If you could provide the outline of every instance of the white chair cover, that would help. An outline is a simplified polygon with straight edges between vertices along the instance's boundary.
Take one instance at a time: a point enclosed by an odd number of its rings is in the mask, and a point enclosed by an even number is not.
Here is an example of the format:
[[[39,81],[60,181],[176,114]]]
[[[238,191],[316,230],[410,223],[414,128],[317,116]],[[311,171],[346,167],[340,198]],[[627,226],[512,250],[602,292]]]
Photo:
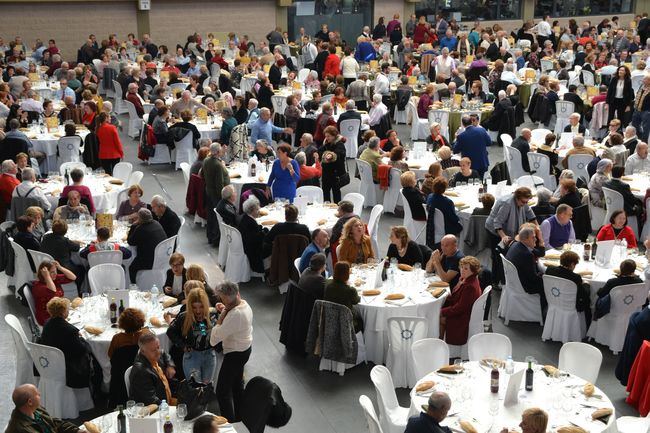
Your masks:
[[[500,135],[501,140],[504,146],[511,146],[513,139],[509,134],[505,133]]]
[[[216,211],[216,207],[211,211],[215,212],[218,221],[220,233],[220,239],[218,249],[217,263],[222,269],[225,269],[228,253],[228,244],[227,237],[226,233],[227,229],[223,228],[224,224],[223,219],[220,214]]]
[[[6,323],[10,327],[15,347],[16,361],[16,386],[28,383],[37,384],[33,371],[32,364],[32,359],[27,344],[28,340],[26,335],[18,318],[11,314],[6,314],[4,318]]]
[[[533,143],[537,145],[546,143],[545,142],[545,136],[552,132],[551,130],[543,128],[536,128],[538,129],[533,129],[531,132],[531,143]]]
[[[403,433],[405,429],[408,416],[408,408],[401,407],[398,402],[390,371],[385,366],[377,365],[370,371],[370,377],[374,385],[380,414],[380,423],[383,427],[386,433]]]
[[[431,125],[435,122],[441,124],[441,129],[440,133],[449,141],[449,120],[450,112],[446,110],[428,110],[428,124]]]
[[[429,373],[436,370],[441,367],[448,364],[450,357],[448,344],[442,340],[435,338],[424,338],[413,343],[411,347],[411,355],[413,359],[413,365],[415,376],[418,381]]]
[[[359,193],[364,196],[364,207],[371,207],[383,201],[383,192],[378,185],[374,183],[372,175],[372,168],[367,162],[357,159],[356,161],[361,180]]]
[[[569,117],[575,110],[575,104],[571,101],[559,100],[555,102],[556,110],[556,121],[554,131],[555,134],[558,135],[563,132],[565,127],[569,124]]]
[[[538,322],[543,325],[541,310],[540,297],[538,294],[529,294],[524,291],[518,276],[517,270],[513,264],[502,255],[501,256],[504,268],[506,282],[501,295],[498,310],[498,315],[504,318],[505,325],[508,326],[510,320],[534,322]]]
[[[468,330],[468,341],[473,336],[484,332],[483,320],[488,298],[493,287],[487,286],[479,298],[473,303]],[[468,359],[468,344],[460,346],[460,354],[461,359]],[[458,353],[459,346],[449,345],[451,356],[456,357]]]
[[[400,193],[401,189],[401,182],[400,177],[402,173],[399,169],[395,168],[391,168],[389,174],[389,187],[387,191],[385,191],[384,196],[383,204],[385,212],[390,213],[395,213],[395,209],[400,203],[404,208],[405,206],[404,202],[402,202]]]
[[[133,170],[133,166],[132,163],[123,161],[116,164],[113,169],[113,177],[122,180],[126,184],[129,180],[129,178]]]
[[[368,223],[368,230],[371,240],[374,252],[376,257],[380,257],[378,249],[378,233],[379,221],[383,212],[383,206],[378,204],[379,205],[375,205],[371,211]]]
[[[321,358],[319,365],[319,371],[330,371],[335,372],[342,376],[345,374],[345,370],[350,369],[362,363],[366,363],[366,351],[364,337],[362,332],[357,332],[355,335],[357,342],[358,351],[357,356],[356,362],[354,364],[350,364],[339,362],[325,358]]]
[[[647,433],[650,429],[650,417],[646,416],[645,418],[628,416],[624,416],[616,419],[616,426],[618,433]]]
[[[128,113],[128,109],[124,103],[123,96],[123,90],[120,83],[113,79],[113,83],[115,94],[115,98],[114,111],[118,114],[124,114]]]
[[[80,412],[94,407],[89,388],[77,389],[66,387],[66,375],[64,354],[58,348],[27,342],[28,347],[40,376],[38,388],[41,395],[41,403],[52,417],[61,418],[77,418]]]
[[[31,256],[34,266],[35,269],[38,270],[38,268],[43,261],[54,261],[53,257],[49,254],[29,249],[27,251],[30,256]]]
[[[426,221],[417,221],[413,219],[412,214],[409,203],[407,201],[402,192],[402,189],[400,189],[400,193],[403,205],[404,213],[404,217],[403,224],[407,229],[410,238],[419,243],[425,243],[421,242],[422,236],[425,231],[426,225]]]
[[[583,79],[583,82],[585,86],[594,86],[595,84],[595,80],[594,75],[591,71],[581,70],[581,74]]]
[[[10,240],[12,248],[13,248],[15,257],[14,274],[14,284],[16,292],[24,285],[34,280],[34,273],[31,268],[26,252],[23,247],[11,240]]]
[[[407,124],[407,111],[405,110],[398,110],[398,108],[396,104],[394,111],[394,117],[393,119],[395,124]]]
[[[171,164],[171,154],[169,148],[166,144],[157,144],[155,147],[155,151],[153,156],[148,159],[147,164]]]
[[[541,177],[532,175],[525,175],[516,179],[514,183],[519,186],[528,187],[534,193],[538,187],[544,186],[544,181]]]
[[[88,270],[88,279],[92,295],[94,296],[104,294],[106,290],[121,289],[126,289],[126,279],[124,270],[121,265],[110,263],[96,265]]]
[[[244,252],[242,239],[240,232],[235,228],[223,223],[222,228],[224,229],[221,234],[222,237],[226,237],[228,251],[226,261],[225,278],[230,281],[238,283],[250,281],[251,275],[250,263],[247,256]]]
[[[68,174],[69,176],[69,174],[73,169],[78,168],[85,172],[86,170],[86,165],[82,162],[65,162],[60,165],[59,170],[61,176],[65,176],[67,170]]]
[[[587,334],[590,338],[603,345],[607,345],[614,354],[618,354],[622,350],[628,325],[629,318],[633,312],[639,311],[645,302],[648,296],[648,290],[645,283],[639,283],[615,287],[610,293],[611,303],[610,312],[596,321],[592,322]]]
[[[118,250],[114,250],[110,251],[98,251],[89,253],[87,257],[88,263],[90,268],[98,265],[105,264],[112,264],[121,265],[123,260],[123,256],[122,251]]]
[[[57,145],[58,154],[58,158],[57,158],[59,166],[66,162],[80,162],[81,158],[80,153],[80,149],[83,143],[81,137],[77,136],[65,136],[60,138],[59,139]]]
[[[128,181],[127,187],[138,184],[139,185],[144,175],[145,174],[141,171],[135,171],[131,173],[131,174]]]
[[[424,140],[430,134],[429,128],[429,124],[428,119],[420,119],[417,112],[417,107],[415,103],[413,97],[407,104],[407,112],[410,112],[411,120],[412,124],[411,129],[411,140]]]
[[[305,79],[306,79],[310,72],[311,71],[307,68],[304,68],[299,70],[297,78],[297,81],[304,83]]]
[[[128,129],[127,133],[129,137],[133,138],[137,138],[143,125],[142,119],[138,115],[134,104],[128,100],[124,100],[123,103],[126,107],[129,115]]]
[[[588,344],[580,342],[567,342],[560,348],[559,356],[558,369],[577,376],[595,385],[597,380],[603,357],[601,351],[597,348]]]
[[[184,137],[181,141],[175,142],[175,169],[178,170],[182,163],[187,163],[191,165],[196,161],[197,157],[197,152],[193,145],[193,136],[191,132]]]
[[[177,239],[177,236],[173,236],[161,242],[156,246],[154,253],[154,261],[151,270],[139,270],[136,277],[136,282],[140,290],[148,291],[154,284],[160,289],[164,283],[165,279],[165,274],[168,267],[168,262],[169,258],[175,249],[175,243]]]
[[[518,149],[511,146],[504,146],[503,148],[506,159],[505,159],[509,174],[511,179],[517,179],[527,174],[523,168],[522,163],[521,154]]]
[[[588,201],[588,206],[590,217],[591,230],[598,231],[603,224],[605,220],[606,210],[600,207],[594,206],[592,202],[590,197],[587,201]],[[650,225],[644,225],[644,231],[646,226],[648,226],[650,231]],[[647,237],[642,238],[647,240]]]
[[[495,333],[480,333],[471,337],[468,341],[468,355],[470,361],[480,361],[485,358],[489,358],[505,360],[512,355],[512,345],[510,340],[506,335]]]
[[[414,342],[424,339],[427,335],[428,326],[425,318],[415,317],[393,317],[388,319],[388,337],[389,345],[386,363],[386,367],[390,370],[396,387],[413,387],[418,379],[414,372],[413,360],[411,354],[411,348]]]
[[[132,366],[129,366],[126,370],[124,374],[124,380],[128,397],[130,397],[130,375],[132,368]]]
[[[587,169],[588,164],[590,163],[593,157],[589,155],[573,154],[575,155],[569,155],[567,163],[568,168],[573,171],[576,177],[581,177],[587,184],[590,179]]]
[[[302,186],[296,189],[296,197],[306,197],[310,203],[323,203],[324,200],[323,191],[320,187],[307,185],[308,186]]]
[[[347,158],[356,158],[358,150],[358,139],[359,129],[361,125],[360,120],[356,119],[348,119],[340,122],[340,132],[342,136],[346,138],[345,146],[346,150],[346,154]]]
[[[584,337],[586,333],[586,324],[584,312],[578,313],[576,309],[576,298],[578,289],[574,282],[561,278],[548,275],[543,276],[545,296],[548,302],[548,310],[544,325],[542,336],[543,341],[549,340],[558,341],[565,343],[571,341],[581,341]]]
[[[632,89],[633,89],[635,96],[639,89],[642,85],[643,79],[643,75],[639,75],[631,77]]]
[[[346,200],[352,202],[354,206],[354,213],[360,216],[363,210],[363,206],[365,198],[362,194],[353,192],[351,193],[347,193],[341,200]]]
[[[444,215],[440,209],[435,209],[434,218],[434,242],[439,243],[446,233],[445,230],[445,222]],[[426,239],[426,234],[425,237]]]
[[[365,395],[361,395],[359,398],[359,403],[361,406],[365,416],[368,425],[369,433],[383,433],[382,429],[375,411],[372,401]]]
[[[185,185],[185,189],[187,190],[191,173],[190,172],[191,167],[189,166],[191,165],[186,162],[180,162],[179,166],[183,174],[184,183]]]
[[[550,158],[544,154],[536,152],[528,152],[527,156],[531,173],[542,178],[544,183],[544,186],[553,192],[557,187],[557,181],[554,175],[550,175]]]
[[[30,286],[25,286],[23,290],[24,296],[29,308],[34,324],[40,328],[42,328],[42,327],[38,322],[36,318],[36,313],[35,315],[36,308],[35,301],[32,294]]]

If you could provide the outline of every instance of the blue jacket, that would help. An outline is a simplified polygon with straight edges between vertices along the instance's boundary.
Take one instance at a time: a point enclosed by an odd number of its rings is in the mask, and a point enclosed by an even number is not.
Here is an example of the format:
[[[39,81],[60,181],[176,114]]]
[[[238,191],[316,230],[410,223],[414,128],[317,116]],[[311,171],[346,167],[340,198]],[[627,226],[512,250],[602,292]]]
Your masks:
[[[435,420],[425,413],[420,413],[419,415],[413,416],[409,418],[405,431],[405,433],[451,433],[450,427],[442,426]]]
[[[359,62],[368,62],[376,59],[377,55],[373,46],[370,42],[360,42],[357,46],[355,53],[355,59]]]
[[[252,125],[251,131],[250,142],[255,144],[258,139],[262,139],[266,140],[269,145],[272,141],[272,133],[282,133],[284,129],[274,125],[271,118],[265,122],[259,117]]]
[[[477,170],[482,175],[489,167],[489,163],[487,147],[491,145],[491,139],[485,129],[481,127],[469,126],[462,133],[457,136],[453,151],[462,155],[462,157],[468,157],[471,161],[471,168]]]
[[[306,248],[303,252],[299,264],[299,270],[301,274],[304,270],[308,268],[310,263],[311,257],[315,254],[320,253],[321,251],[318,246],[311,242]]]
[[[444,47],[448,48],[450,52],[455,51],[458,43],[457,38],[453,36],[449,38],[445,36],[440,41],[440,49],[444,48]]]

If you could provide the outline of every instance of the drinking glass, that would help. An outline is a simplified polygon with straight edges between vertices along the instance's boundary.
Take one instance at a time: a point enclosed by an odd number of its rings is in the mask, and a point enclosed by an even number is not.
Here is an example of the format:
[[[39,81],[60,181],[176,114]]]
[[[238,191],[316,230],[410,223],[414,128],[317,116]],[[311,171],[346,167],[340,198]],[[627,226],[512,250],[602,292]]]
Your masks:
[[[181,423],[182,423],[187,415],[187,408],[186,404],[178,404],[176,408],[176,414],[177,420]]]
[[[144,404],[145,403],[136,403],[135,408],[135,416],[139,418],[144,418],[146,415],[146,410]]]
[[[136,402],[134,400],[130,400],[126,402],[126,410],[127,416],[132,417],[133,417],[137,414],[134,413],[135,411]]]

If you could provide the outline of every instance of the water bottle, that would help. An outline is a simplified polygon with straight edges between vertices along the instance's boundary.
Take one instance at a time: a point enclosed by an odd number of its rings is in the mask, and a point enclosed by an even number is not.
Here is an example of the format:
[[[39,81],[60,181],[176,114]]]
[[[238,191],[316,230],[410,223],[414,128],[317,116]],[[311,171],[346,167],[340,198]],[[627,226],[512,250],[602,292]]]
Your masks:
[[[156,308],[158,304],[158,300],[160,292],[156,284],[153,284],[150,291],[152,305],[154,309]]]
[[[512,358],[512,356],[508,356],[505,366],[505,372],[510,375],[514,373],[514,362]]]
[[[160,419],[164,421],[167,417],[169,413],[169,407],[167,402],[164,398],[160,404],[159,411],[159,415]],[[152,290],[153,292],[153,287]]]
[[[484,175],[483,183],[484,185],[484,192],[487,193],[488,193],[489,184],[490,186],[492,183],[492,179],[490,174],[487,170]]]

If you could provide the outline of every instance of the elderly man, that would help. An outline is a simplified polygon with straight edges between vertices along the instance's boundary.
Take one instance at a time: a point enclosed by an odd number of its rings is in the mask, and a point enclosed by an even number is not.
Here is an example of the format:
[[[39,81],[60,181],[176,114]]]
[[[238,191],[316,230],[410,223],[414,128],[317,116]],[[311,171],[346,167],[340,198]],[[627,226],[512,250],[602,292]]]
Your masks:
[[[374,182],[378,184],[378,169],[379,165],[383,164],[382,159],[382,152],[379,146],[380,142],[379,137],[374,136],[370,139],[368,143],[368,147],[361,153],[359,159],[369,164],[372,170],[372,174]]]
[[[153,122],[158,114],[158,112],[165,104],[164,100],[160,99],[155,99],[154,104],[154,106],[149,113],[149,114],[147,122],[149,125],[153,125]]]
[[[222,191],[225,186],[230,184],[230,178],[227,170],[220,159],[221,144],[213,142],[210,146],[210,156],[203,161],[202,171],[205,184],[205,205],[207,216],[207,234],[208,242],[213,245],[218,245],[220,237],[219,227],[213,210],[220,200]]]
[[[312,256],[318,253],[324,253],[327,247],[331,244],[329,243],[330,239],[329,233],[323,229],[318,228],[311,232],[311,239],[312,241],[304,250],[299,263],[299,271],[302,272],[308,267]]]
[[[256,143],[258,139],[263,139],[270,143],[272,142],[272,133],[282,133],[293,134],[293,128],[282,128],[274,125],[271,118],[271,111],[267,108],[260,108],[260,117],[253,124],[251,130],[250,143]]]
[[[306,161],[305,162],[307,166],[313,166],[316,160],[313,154],[318,153],[318,149],[314,142],[312,134],[308,133],[304,133],[300,139],[300,147],[296,151],[294,156],[301,152],[305,154]]]
[[[326,263],[327,261],[325,253],[318,252],[318,253],[313,254],[309,260],[309,266],[302,271],[299,279],[298,286],[303,290],[310,294],[316,299],[323,299],[324,294]],[[302,349],[304,353],[304,346]]]
[[[357,79],[348,85],[346,92],[346,97],[350,99],[355,101],[356,105],[359,109],[367,109],[367,105],[369,100],[368,89],[366,82],[367,80],[367,75],[364,73],[360,73]]]
[[[144,110],[143,105],[141,98],[138,93],[138,84],[134,83],[130,83],[128,86],[128,91],[126,96],[126,100],[132,103],[135,107],[136,112],[139,118],[142,118],[144,114]]]
[[[238,228],[242,236],[242,240],[244,251],[249,260],[251,268],[254,272],[262,273],[270,267],[270,262],[264,254],[264,250],[263,245],[265,236],[268,232],[268,229],[257,223],[256,219],[259,217],[260,203],[258,199],[252,194],[242,205],[243,213],[239,222]]]
[[[260,114],[260,110],[258,107],[259,102],[256,98],[251,98],[248,103],[247,110],[248,108],[248,116],[246,120],[247,128],[251,129],[253,124],[258,120]]]
[[[569,125],[565,125],[564,132],[569,132],[575,135],[583,135],[584,137],[586,131],[584,126],[580,124],[581,115],[577,112],[573,112],[569,117]]]
[[[330,241],[332,245],[339,241],[342,234],[345,223],[350,219],[354,217],[358,218],[361,216],[354,214],[354,205],[351,201],[343,200],[338,203],[338,207],[336,215],[335,215],[338,219],[331,231],[331,237]]]
[[[75,96],[66,96],[63,100],[64,106],[58,114],[60,125],[67,121],[71,121],[76,124],[82,124],[82,119],[83,113],[82,109],[75,104]]]
[[[555,215],[552,216],[544,220],[541,224],[540,229],[544,243],[549,248],[554,248],[561,249],[564,244],[571,243],[575,240],[575,231],[572,223],[573,209],[568,204],[561,204],[557,207]]]
[[[527,173],[530,173],[530,168],[529,161],[527,155],[530,150],[530,142],[532,135],[531,130],[527,128],[523,128],[521,131],[521,135],[514,140],[513,141],[511,146],[519,151],[521,156],[521,162],[523,170]]]
[[[13,190],[21,183],[16,177],[17,171],[17,166],[13,161],[8,159],[3,161],[1,166],[0,185],[0,221],[4,221],[6,214],[6,210],[10,207]]]
[[[69,70],[69,63],[65,62],[62,62],[60,68],[56,69],[53,74],[53,76],[56,80],[60,80],[67,77],[67,74]]]
[[[440,249],[433,252],[429,261],[426,265],[427,272],[434,272],[444,281],[449,283],[452,288],[456,285],[460,277],[460,272],[459,261],[465,256],[458,248],[458,241],[455,235],[450,234],[444,236],[441,240],[440,245]]]
[[[82,216],[90,218],[90,213],[86,205],[81,204],[81,196],[79,191],[73,190],[68,192],[67,198],[68,198],[66,205],[60,206],[55,210],[53,217],[54,220],[79,220]]]
[[[136,282],[137,273],[141,270],[151,270],[154,260],[154,252],[157,245],[168,238],[159,222],[154,220],[151,211],[145,208],[143,208],[138,211],[136,220],[129,230],[127,238],[127,243],[138,248],[138,253],[129,268],[130,278],[132,282]]]
[[[72,433],[85,432],[85,429],[81,429],[72,423],[53,417],[41,406],[41,396],[36,386],[29,384],[24,384],[15,388],[12,394],[12,399],[15,407],[11,414],[5,433]]]
[[[51,205],[49,201],[46,197],[42,189],[41,189],[35,184],[36,178],[34,170],[29,167],[22,169],[22,182],[16,186],[12,193],[12,197],[26,197],[35,198],[46,213],[50,211]]]
[[[222,188],[221,195],[221,200],[217,203],[216,208],[217,213],[220,215],[224,223],[232,227],[237,227],[238,223],[238,213],[235,205],[237,197],[236,196],[236,191],[232,185],[227,185]]]
[[[637,132],[635,126],[630,125],[625,128],[624,133],[624,140],[623,144],[631,155],[635,153],[637,144],[638,144],[639,140],[637,136]]]
[[[193,99],[190,91],[186,90],[181,93],[181,98],[176,101],[172,104],[171,109],[172,114],[176,117],[180,117],[181,112],[185,110],[189,110],[193,113],[199,108],[203,108],[211,112],[213,112],[207,106]]]
[[[53,99],[58,100],[63,100],[67,97],[75,98],[75,94],[74,90],[68,87],[68,82],[67,78],[62,78],[59,82],[60,88],[54,92]]]
[[[545,243],[538,226],[524,225],[519,232],[517,239],[509,248],[506,257],[516,268],[521,283],[526,293],[540,295],[542,311],[545,311],[547,303],[544,293],[542,274],[538,265],[538,258],[545,256]]]
[[[170,355],[161,349],[159,338],[150,332],[146,332],[141,335],[138,341],[139,350],[130,373],[129,396],[146,405],[153,404],[160,405],[162,400],[166,400],[168,404],[175,405],[177,400],[172,396],[169,380],[173,379],[176,373],[175,366]]]
[[[368,124],[372,129],[376,129],[380,124],[382,119],[388,112],[388,108],[384,103],[382,99],[382,95],[376,93],[373,95],[370,112],[369,110]]]
[[[181,222],[178,216],[167,204],[164,198],[159,195],[154,195],[151,200],[151,210],[156,221],[158,221],[163,228],[168,238],[177,235],[181,227]]]
[[[440,76],[446,80],[450,79],[452,74],[452,70],[456,69],[456,63],[452,57],[449,54],[450,49],[445,47],[441,49],[441,54],[435,58],[435,64],[436,78]]]
[[[584,144],[584,137],[579,135],[573,137],[572,144],[573,142],[573,148],[569,149],[565,157],[562,161],[562,165],[565,169],[568,168],[568,160],[571,155],[580,154],[585,154],[594,157],[596,156],[594,148],[586,147]]]
[[[341,130],[341,122],[345,120],[358,120],[361,127],[361,115],[356,109],[356,104],[354,100],[350,99],[345,103],[345,112],[341,113],[337,122],[337,129]],[[361,128],[358,129],[361,130]]]
[[[447,394],[439,391],[434,391],[429,397],[428,404],[422,406],[423,411],[418,415],[410,417],[406,425],[405,433],[451,433],[450,428],[439,424],[446,418],[451,406],[451,400]]]
[[[517,86],[521,86],[522,82],[519,78],[516,73],[516,65],[508,63],[505,66],[500,78],[500,80],[508,82]]]
[[[634,174],[636,172],[646,172],[650,171],[650,159],[648,159],[648,144],[643,142],[639,142],[636,146],[635,153],[629,156],[625,164],[625,174],[628,175]]]
[[[43,103],[36,100],[36,92],[33,90],[28,90],[25,95],[25,99],[21,102],[20,107],[23,111],[32,112],[40,114],[44,113],[43,112]]]

